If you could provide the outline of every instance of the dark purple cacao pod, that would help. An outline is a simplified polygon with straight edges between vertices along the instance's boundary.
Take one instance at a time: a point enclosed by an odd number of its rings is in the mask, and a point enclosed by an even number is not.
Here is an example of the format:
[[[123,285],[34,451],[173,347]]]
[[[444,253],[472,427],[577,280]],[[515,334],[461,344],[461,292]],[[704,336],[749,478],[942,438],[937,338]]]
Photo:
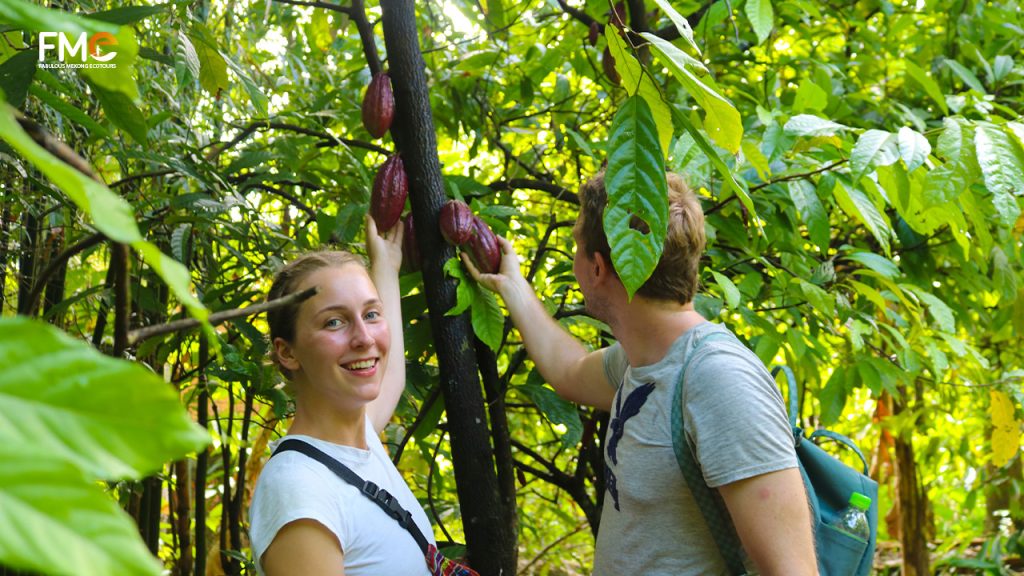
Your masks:
[[[374,138],[379,138],[385,134],[391,126],[393,120],[395,103],[390,78],[387,73],[380,73],[375,75],[367,89],[362,105],[362,120],[365,127]]]
[[[383,234],[392,228],[400,219],[408,193],[408,181],[400,155],[395,155],[388,158],[379,169],[374,180],[370,203],[370,213],[376,223],[379,234]]]
[[[610,22],[618,26],[622,26],[625,25],[627,16],[626,7],[624,2],[617,2],[614,7],[614,11],[610,12],[609,16]]]
[[[602,61],[603,70],[611,83],[615,85],[619,85],[621,81],[621,78],[615,67],[615,60],[607,47],[603,50]]]
[[[422,269],[422,256],[419,249],[415,234],[415,227],[412,213],[410,211],[403,219],[404,228],[402,248],[403,254],[403,264],[407,270],[414,272]]]
[[[439,222],[442,235],[447,242],[455,246],[460,246],[468,242],[472,237],[474,232],[473,215],[469,206],[460,200],[449,200],[440,210]]]
[[[486,223],[478,217],[473,216],[473,235],[468,244],[470,256],[478,270],[483,273],[493,274],[499,270],[502,256],[501,249],[496,236]]]
[[[601,32],[601,25],[596,21],[592,21],[589,27],[588,35],[588,39],[591,46],[596,46]]]

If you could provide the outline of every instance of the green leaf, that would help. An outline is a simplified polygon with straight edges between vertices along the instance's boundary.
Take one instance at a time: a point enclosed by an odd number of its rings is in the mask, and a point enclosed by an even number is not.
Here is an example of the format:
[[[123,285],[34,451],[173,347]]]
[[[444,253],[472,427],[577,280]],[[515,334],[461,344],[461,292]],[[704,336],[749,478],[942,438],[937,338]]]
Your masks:
[[[823,110],[828,104],[828,94],[812,80],[810,78],[806,78],[801,81],[794,99],[793,108],[796,111],[802,111],[806,110],[817,111]]]
[[[38,66],[38,52],[31,50],[25,50],[15,54],[0,64],[0,87],[6,95],[8,101],[14,108],[22,108],[29,89],[32,84]]]
[[[177,42],[175,50],[175,54],[174,65],[179,91],[190,85],[199,78],[201,70],[201,66],[198,55],[194,46],[187,36],[183,33],[179,31],[176,37]]]
[[[663,152],[667,151],[670,145],[673,131],[672,114],[668,104],[664,100],[660,91],[648,75],[644,74],[639,62],[635,59],[618,32],[613,26],[606,26],[606,34],[609,50],[615,61],[615,66],[621,77],[621,84],[630,96],[638,94],[644,98],[650,108],[652,116],[658,129],[659,143]]]
[[[831,236],[831,228],[828,220],[828,216],[817,194],[814,186],[805,180],[791,180],[788,185],[789,194],[794,203],[801,218],[807,227],[809,239],[824,252],[828,248]]]
[[[848,253],[842,256],[842,258],[860,263],[884,277],[890,279],[896,279],[901,273],[899,268],[893,261],[879,255],[869,252],[860,251]]]
[[[734,309],[739,307],[741,300],[741,295],[737,287],[729,278],[722,274],[712,270],[711,272],[717,284],[721,289],[728,307]]]
[[[1007,77],[1012,70],[1014,65],[1013,59],[1011,56],[1002,54],[997,56],[994,61],[993,72],[993,80],[998,82]]]
[[[863,133],[852,150],[850,159],[852,180],[856,183],[868,172],[878,166],[888,166],[899,159],[899,153],[895,136],[889,132],[885,131],[872,129]]]
[[[472,289],[471,322],[475,335],[493,351],[497,353],[500,347],[504,331],[504,318],[493,292],[485,289],[475,282],[469,281]]]
[[[668,0],[654,0],[658,6],[669,18],[673,23],[686,43],[700,56],[702,52],[694,39],[693,31],[687,19],[674,9]]]
[[[884,250],[887,256],[890,252],[890,239],[892,231],[886,216],[879,211],[863,192],[856,188],[847,189],[842,183],[837,182],[834,191],[834,195],[842,210],[865,225]]]
[[[803,295],[815,310],[823,314],[827,317],[835,317],[835,298],[820,287],[800,279],[794,279]]]
[[[154,15],[162,13],[167,11],[171,4],[163,4],[152,6],[127,6],[93,13],[86,15],[89,18],[107,22],[118,25],[123,25],[135,23]]]
[[[609,155],[605,178],[608,200],[602,223],[608,238],[613,265],[624,285],[630,298],[653,272],[661,255],[663,242],[667,231],[667,217],[668,207],[664,160],[650,108],[642,97],[632,96],[623,103],[613,119],[609,139]],[[632,229],[630,223],[634,216],[644,221],[649,229],[647,233]]]
[[[839,365],[835,369],[819,395],[819,400],[821,407],[821,421],[822,425],[828,426],[837,422],[842,413],[846,403],[847,389],[846,383],[847,377],[846,369]]]
[[[455,305],[444,314],[447,316],[456,316],[461,314],[467,310],[473,302],[473,289],[470,285],[470,282],[461,267],[461,261],[457,258],[453,257],[446,262],[443,268],[447,275],[457,280],[456,296],[457,300]]]
[[[967,86],[981,94],[986,94],[986,90],[974,73],[955,60],[950,59],[946,59],[942,62],[961,78]]]
[[[135,81],[136,72],[135,67],[138,57],[139,48],[133,28],[126,26],[122,26],[115,36],[117,42],[116,46],[111,46],[111,51],[116,52],[116,56],[109,62],[115,66],[108,68],[86,68],[81,71],[92,83],[108,91],[120,93],[132,101],[139,98],[138,88]]]
[[[927,95],[933,99],[940,107],[944,114],[949,114],[949,110],[942,92],[935,80],[919,66],[910,60],[905,60],[904,64],[908,75],[924,89]]]
[[[2,0],[0,4],[0,20],[15,27],[33,32],[63,32],[71,34],[106,32],[114,34],[118,31],[118,27],[97,20],[68,13],[61,10],[48,9],[24,0]]]
[[[137,143],[142,146],[148,146],[148,125],[144,115],[128,96],[121,92],[107,90],[93,85],[93,90],[103,109],[107,118],[116,126],[125,132]]]
[[[898,135],[898,147],[900,156],[907,166],[907,170],[911,172],[923,164],[931,152],[931,147],[927,139],[917,131],[905,126],[900,128]]]
[[[200,74],[199,78],[201,86],[211,95],[217,98],[222,90],[227,90],[229,86],[226,61],[219,51],[215,37],[211,34],[207,28],[200,23],[193,23],[193,28],[189,35],[197,54],[200,64]]]
[[[1015,195],[1024,191],[1024,161],[1020,149],[1005,131],[989,124],[980,124],[975,133],[975,143],[978,161],[981,167],[986,187],[993,195],[993,203],[1003,225],[1011,228],[1020,214],[1020,208],[1017,203]]]
[[[0,445],[0,512],[0,563],[10,567],[45,573],[102,576],[117,574],[159,575],[162,568],[159,561],[149,553],[139,536],[138,529],[130,517],[80,470],[60,456],[31,443],[5,441]],[[59,425],[59,419],[51,424]]]
[[[105,138],[110,136],[110,132],[105,127],[98,123],[91,117],[86,114],[79,108],[73,106],[39,85],[32,85],[28,92],[42,101],[68,119],[75,122],[88,129],[91,134],[98,137]]]
[[[530,373],[526,384],[514,388],[525,395],[534,403],[549,422],[556,425],[564,425],[567,429],[566,434],[561,438],[561,442],[564,447],[570,447],[576,445],[582,437],[583,426],[575,405],[559,396],[555,391],[543,385],[541,376],[535,370]]]
[[[840,131],[850,129],[846,126],[814,115],[800,114],[791,118],[784,126],[784,131],[787,135],[796,136],[830,136],[834,135]]]
[[[192,422],[171,385],[138,364],[108,357],[86,344],[49,325],[20,317],[0,320],[0,421],[0,445],[19,444],[34,448],[37,454],[50,454],[67,460],[94,478],[109,480],[140,477],[156,470],[165,462],[182,457],[209,443],[208,433]]]
[[[492,26],[492,28],[499,29],[504,29],[507,25],[507,19],[505,6],[502,0],[485,0],[486,10],[486,15],[487,19]]]
[[[769,161],[760,150],[756,143],[748,140],[744,140],[741,145],[742,152],[747,161],[754,167],[758,174],[758,177],[763,181],[767,181],[771,174],[771,169]]]
[[[909,292],[913,293],[922,301],[926,304],[929,311],[939,327],[944,332],[955,333],[955,317],[952,311],[947,304],[930,292],[914,285],[905,284],[901,284],[900,287]]]
[[[168,285],[177,298],[187,307],[191,315],[202,322],[206,321],[208,311],[190,291],[190,277],[187,269],[179,263],[161,254],[156,246],[144,240],[137,227],[129,204],[102,184],[86,176],[60,160],[34,142],[21,128],[14,118],[13,110],[7,105],[0,104],[0,137],[7,141],[14,149],[30,161],[55,184],[84,212],[92,217],[95,227],[106,236],[114,241],[130,244],[144,256]]]
[[[651,42],[652,49],[663,59],[664,63],[689,94],[705,112],[705,128],[710,138],[717,144],[731,153],[736,154],[739,150],[743,132],[742,120],[739,113],[730,101],[722,95],[714,88],[703,82],[688,69],[687,62],[694,59],[670,43],[650,33],[645,32],[640,35]]]
[[[770,0],[747,0],[744,8],[746,15],[750,22],[758,38],[758,44],[762,44],[771,34],[773,27],[774,15],[774,11]]]

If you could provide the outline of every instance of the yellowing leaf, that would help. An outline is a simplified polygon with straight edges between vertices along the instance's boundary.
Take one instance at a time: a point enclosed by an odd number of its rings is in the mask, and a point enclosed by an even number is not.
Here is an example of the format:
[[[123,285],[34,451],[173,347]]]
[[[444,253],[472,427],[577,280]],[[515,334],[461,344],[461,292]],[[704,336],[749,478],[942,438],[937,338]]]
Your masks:
[[[997,466],[1002,466],[1008,463],[1017,452],[1020,446],[1021,429],[1021,423],[1014,418],[1014,407],[1011,399],[1006,393],[993,389],[990,393],[991,404],[990,409],[993,424],[992,443],[992,463]]]

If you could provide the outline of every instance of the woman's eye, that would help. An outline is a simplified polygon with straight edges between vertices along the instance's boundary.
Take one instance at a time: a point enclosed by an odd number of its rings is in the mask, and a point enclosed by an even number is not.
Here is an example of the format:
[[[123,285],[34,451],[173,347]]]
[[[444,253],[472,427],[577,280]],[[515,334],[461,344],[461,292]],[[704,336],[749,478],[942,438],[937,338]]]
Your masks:
[[[376,320],[382,317],[382,314],[378,311],[370,311],[365,316],[367,320]]]
[[[325,323],[325,327],[330,328],[336,328],[341,326],[342,324],[341,320],[337,318],[331,318]]]

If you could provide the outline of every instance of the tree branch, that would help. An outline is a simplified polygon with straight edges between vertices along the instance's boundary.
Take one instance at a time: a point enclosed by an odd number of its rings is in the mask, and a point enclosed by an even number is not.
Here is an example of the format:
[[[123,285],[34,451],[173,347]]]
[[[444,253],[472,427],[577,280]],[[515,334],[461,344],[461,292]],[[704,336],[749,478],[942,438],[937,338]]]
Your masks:
[[[828,171],[836,167],[849,161],[848,159],[841,159],[821,168],[808,172],[789,175],[758,184],[750,188],[750,192],[756,191],[776,183],[787,181],[803,179],[824,172]]]
[[[283,4],[322,8],[332,11],[346,14],[352,17],[352,8],[320,1],[287,0],[273,0]]]
[[[243,191],[255,188],[267,191],[279,196],[289,201],[297,208],[301,210],[314,219],[317,215],[314,210],[300,200],[295,196],[278,188],[262,183],[251,183],[244,186],[241,191]]]
[[[208,318],[209,325],[214,326],[225,321],[254,315],[308,299],[318,292],[318,287],[314,286],[304,291],[296,293],[274,300],[241,308],[226,310],[211,314]],[[180,331],[188,330],[199,326],[200,322],[192,317],[162,324],[141,328],[128,333],[128,344],[133,345],[152,337]]]
[[[541,191],[548,193],[557,200],[561,200],[574,205],[579,205],[579,198],[577,194],[559,185],[539,180],[529,179],[514,179],[497,181],[490,184],[488,187],[495,191],[499,191],[517,189],[529,189]]]
[[[105,236],[99,232],[88,236],[69,247],[48,262],[46,268],[40,273],[33,286],[28,298],[29,306],[29,310],[35,310],[42,292],[51,276],[73,256],[90,248],[98,244],[104,240]]]

